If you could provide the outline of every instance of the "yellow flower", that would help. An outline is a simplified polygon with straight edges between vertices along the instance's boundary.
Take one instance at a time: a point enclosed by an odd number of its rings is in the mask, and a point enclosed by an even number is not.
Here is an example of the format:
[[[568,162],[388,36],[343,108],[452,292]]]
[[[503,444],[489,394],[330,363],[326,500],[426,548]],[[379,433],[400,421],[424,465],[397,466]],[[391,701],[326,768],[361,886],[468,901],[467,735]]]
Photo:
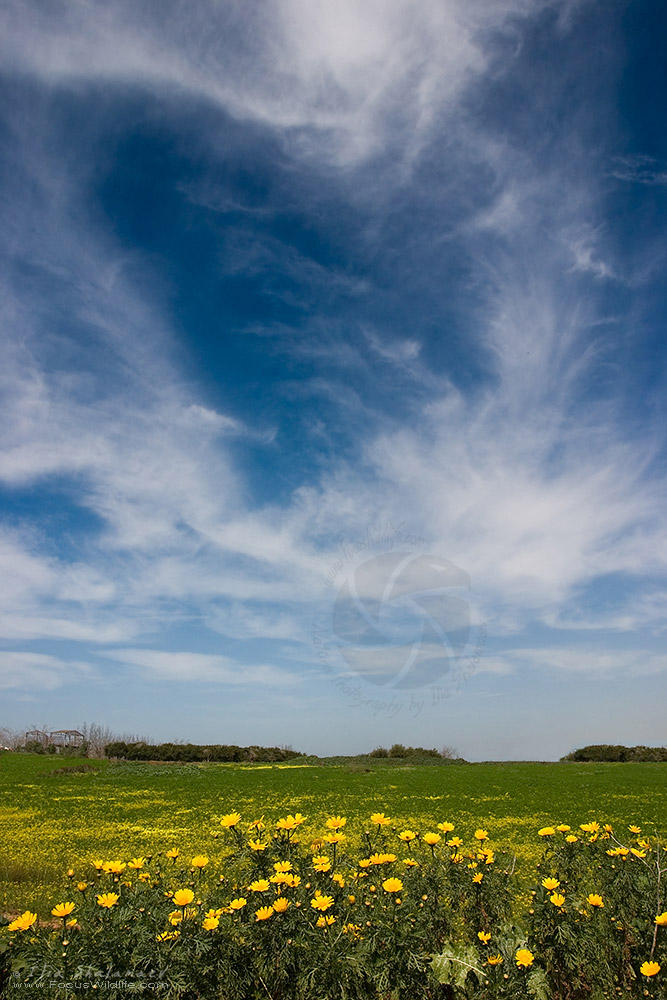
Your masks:
[[[631,833],[637,834],[637,835],[641,833],[641,826],[631,825],[628,828]]]
[[[249,891],[256,892],[264,892],[270,888],[270,884],[268,880],[264,879],[259,879],[254,881],[247,887]]]
[[[440,842],[441,838],[440,834],[432,832],[428,832],[423,835],[424,842],[433,847]]]
[[[552,877],[548,877],[543,879],[541,883],[542,886],[549,891],[552,891],[556,889],[560,886],[559,880]]]
[[[335,923],[336,918],[333,916],[320,916],[316,922],[316,926],[321,927],[330,926]]]
[[[128,862],[127,867],[131,869],[137,870],[142,868],[145,862],[145,858],[140,857],[134,858]]]
[[[559,893],[553,893],[549,898],[553,905],[557,907],[562,907],[565,901],[565,897]]]
[[[407,858],[403,860],[403,864],[407,866],[408,867],[414,867],[418,866],[418,862],[411,858]]]
[[[580,825],[580,829],[585,832],[594,834],[600,831],[600,825],[595,821],[588,823]]]
[[[667,910],[661,914],[655,917],[655,924],[662,926],[667,926]]]
[[[326,872],[331,869],[331,865],[329,856],[323,855],[318,855],[313,858],[313,864],[316,870],[322,872]]]
[[[579,840],[578,839],[575,835],[570,834],[565,838],[567,843],[575,843]]]
[[[179,848],[172,848],[167,851],[165,855],[168,858],[175,860],[179,856],[180,852]]]
[[[172,900],[177,906],[184,907],[191,903],[194,899],[194,894],[192,890],[188,889],[178,889],[173,895]]]
[[[456,864],[462,863],[464,860],[464,856],[459,853],[455,853],[450,856],[451,861]]]
[[[283,861],[278,861],[273,864],[274,871],[284,873],[289,872],[293,870],[293,866],[291,862],[287,860]]]
[[[383,888],[386,892],[391,893],[400,892],[403,888],[403,882],[399,879],[395,877],[391,877],[387,879],[381,884]]]
[[[474,834],[474,838],[479,841],[483,841],[487,839],[489,835],[487,831],[482,829],[477,829]]]
[[[254,851],[264,851],[268,846],[268,844],[264,843],[259,840],[250,840],[248,843],[250,848]]]
[[[29,930],[37,920],[37,914],[30,911],[25,911],[22,915],[16,918],[8,926],[8,930],[13,931],[18,930],[22,931]]]
[[[548,826],[538,830],[538,836],[544,837],[551,836],[555,835],[555,828]]]
[[[392,821],[390,818],[386,817],[384,813],[373,813],[370,817],[371,822],[379,826],[383,826],[390,825]]]
[[[215,917],[220,918],[225,911],[225,907],[221,907],[216,909],[209,909],[205,914],[205,918],[213,918]]]
[[[326,835],[322,838],[324,842],[331,844],[335,844],[341,842],[345,839],[345,835],[340,832],[334,832]]]
[[[108,861],[103,863],[102,868],[103,871],[108,874],[119,874],[123,871],[126,866],[124,862],[118,861]]]
[[[85,882],[79,882],[78,884],[77,882],[77,887],[78,891],[83,892],[81,893],[85,892],[89,885]]]
[[[446,834],[450,832],[455,828],[453,824],[447,821],[443,821],[445,822],[438,823],[437,827],[442,833]]]
[[[245,898],[241,897],[235,899],[231,901],[229,905],[229,909],[234,910],[240,910],[246,905],[247,901]]]
[[[490,955],[487,959],[487,964],[492,966],[499,965],[503,963],[503,959],[501,955]]]
[[[176,939],[179,935],[180,931],[176,930],[171,932],[167,931],[163,932],[156,935],[156,940],[160,942]]]
[[[72,902],[68,902],[64,903],[58,904],[50,911],[54,917],[63,918],[67,917],[73,910],[76,905]]]
[[[311,900],[311,908],[321,911],[325,911],[335,904],[333,897],[326,895],[319,895]]]
[[[472,879],[473,884],[474,883],[479,884],[482,882],[483,878],[483,873],[480,872],[475,874]]]
[[[275,824],[278,829],[290,831],[295,829],[305,821],[308,818],[299,813],[294,814],[296,815],[288,815],[287,817],[279,819]]]
[[[332,880],[340,887],[343,888],[345,884],[344,878],[341,874],[337,873],[331,876]]]
[[[657,962],[653,961],[645,961],[640,967],[640,972],[643,976],[650,977],[654,976],[661,970],[661,966]]]
[[[598,894],[590,893],[586,900],[591,906],[599,908],[604,908],[604,903],[601,896]]]
[[[175,926],[182,922],[183,918],[183,912],[180,910],[176,910],[171,912],[168,916],[168,920],[171,925]]]
[[[220,825],[224,828],[233,828],[240,822],[241,816],[238,812],[234,812],[229,814],[224,815],[220,820]]]
[[[138,877],[138,880],[142,882],[146,882],[150,881],[151,876],[149,872],[141,872]]]
[[[556,828],[557,831],[563,833],[569,832],[571,829],[570,825],[564,824],[559,824]]]
[[[292,888],[298,887],[301,881],[301,877],[290,873],[285,873],[284,880],[284,884]]]
[[[275,912],[285,912],[290,905],[290,901],[284,896],[279,896],[272,905]]]
[[[95,860],[91,862],[91,863],[94,868],[99,871],[103,869],[105,862],[102,860]]]
[[[464,843],[460,837],[456,836],[447,841],[447,845],[455,848],[460,846]]]
[[[406,842],[410,842],[417,837],[417,833],[411,830],[403,830],[399,835],[400,839]]]
[[[206,930],[212,930],[218,927],[219,923],[219,917],[206,917],[202,923],[202,927]]]
[[[263,921],[269,919],[273,915],[274,911],[273,906],[264,906],[255,911],[256,922]]]
[[[527,949],[523,948],[516,951],[515,959],[517,966],[526,968],[532,965],[534,960],[534,955]]]
[[[334,830],[338,830],[345,826],[347,822],[347,818],[340,816],[334,816],[327,819],[325,824],[328,829]]]
[[[478,938],[483,944],[487,944],[491,938],[491,933],[481,931],[476,934]]]
[[[202,855],[198,855],[193,857],[191,863],[192,867],[202,869],[209,863],[209,858]]]
[[[641,851],[634,848],[630,848],[630,853],[639,858],[644,858],[646,857],[646,853],[645,851]]]
[[[108,908],[109,909],[118,903],[120,897],[115,893],[110,892],[108,893],[98,894],[96,897],[98,905],[104,908]]]

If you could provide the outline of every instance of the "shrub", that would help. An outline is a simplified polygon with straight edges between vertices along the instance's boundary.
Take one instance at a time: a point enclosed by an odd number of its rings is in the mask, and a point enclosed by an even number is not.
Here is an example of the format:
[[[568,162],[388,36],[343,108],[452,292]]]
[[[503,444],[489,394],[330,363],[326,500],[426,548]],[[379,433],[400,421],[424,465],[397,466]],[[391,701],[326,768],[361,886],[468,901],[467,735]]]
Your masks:
[[[586,762],[616,762],[667,761],[667,747],[650,747],[642,746],[628,747],[620,745],[589,745],[573,751],[561,759],[565,761]]]
[[[373,813],[367,821],[362,853],[347,850],[346,817],[330,816],[322,830],[308,830],[307,818],[295,813],[265,827],[262,819],[244,824],[236,811],[221,818],[225,848],[216,862],[203,855],[184,860],[179,851],[127,861],[97,861],[85,872],[68,872],[71,882],[46,923],[28,911],[0,929],[0,980],[50,999],[73,990],[113,988],[115,997],[129,997],[148,990],[166,1000],[351,1000],[473,1000],[606,1000],[620,991],[625,998],[664,997],[664,975],[667,970],[667,915],[661,890],[665,852],[657,837],[646,838],[636,826],[623,835],[596,822],[585,823],[575,832],[563,824],[538,831],[543,848],[528,913],[515,914],[514,860],[511,853],[492,846],[487,830],[455,836],[455,824],[444,821],[425,831],[410,831],[382,813]]]

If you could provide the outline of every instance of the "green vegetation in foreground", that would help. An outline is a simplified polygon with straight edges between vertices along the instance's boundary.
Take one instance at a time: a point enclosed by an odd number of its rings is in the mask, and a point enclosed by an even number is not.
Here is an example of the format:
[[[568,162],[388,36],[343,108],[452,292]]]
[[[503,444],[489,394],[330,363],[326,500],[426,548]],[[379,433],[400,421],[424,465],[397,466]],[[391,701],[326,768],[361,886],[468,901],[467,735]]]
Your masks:
[[[664,765],[649,763],[599,764],[492,763],[448,766],[407,766],[363,758],[328,764],[323,762],[265,765],[224,764],[154,765],[4,753],[0,761],[0,912],[15,913],[30,907],[44,917],[62,893],[66,869],[86,870],[93,858],[126,858],[161,852],[178,845],[184,855],[206,852],[212,863],[224,852],[218,817],[235,809],[249,822],[264,815],[267,823],[299,810],[307,816],[306,836],[317,836],[327,816],[345,814],[355,829],[375,811],[383,811],[403,826],[425,831],[441,820],[451,820],[464,837],[479,827],[488,828],[495,851],[516,854],[522,881],[527,884],[541,852],[534,833],[543,826],[561,822],[576,826],[593,818],[624,830],[635,822],[648,834],[667,830],[667,783]],[[95,770],[69,770],[87,765]]]

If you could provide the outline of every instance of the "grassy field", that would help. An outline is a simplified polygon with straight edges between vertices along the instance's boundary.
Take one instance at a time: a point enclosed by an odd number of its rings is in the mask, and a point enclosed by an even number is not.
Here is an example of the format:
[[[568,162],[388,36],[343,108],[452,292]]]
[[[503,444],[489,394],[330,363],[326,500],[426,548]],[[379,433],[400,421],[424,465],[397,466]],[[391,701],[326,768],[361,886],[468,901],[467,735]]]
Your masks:
[[[238,810],[247,822],[263,817],[270,828],[279,817],[299,810],[308,817],[303,834],[313,840],[322,833],[324,819],[337,813],[348,817],[346,832],[351,843],[360,836],[372,811],[382,811],[396,820],[397,829],[433,830],[438,822],[449,819],[463,838],[480,826],[488,830],[494,850],[513,853],[527,881],[542,847],[535,831],[548,824],[567,823],[574,827],[591,819],[610,823],[624,833],[630,823],[640,824],[646,833],[667,832],[667,764],[556,764],[520,763],[425,766],[394,765],[390,762],[271,765],[152,765],[11,754],[0,755],[0,912],[8,914],[30,907],[44,916],[63,894],[67,868],[74,868],[78,878],[89,872],[92,858],[120,858],[159,853],[177,845],[185,855],[205,852],[213,863],[226,851],[218,820],[223,814]],[[70,769],[87,765],[92,769],[78,772]]]

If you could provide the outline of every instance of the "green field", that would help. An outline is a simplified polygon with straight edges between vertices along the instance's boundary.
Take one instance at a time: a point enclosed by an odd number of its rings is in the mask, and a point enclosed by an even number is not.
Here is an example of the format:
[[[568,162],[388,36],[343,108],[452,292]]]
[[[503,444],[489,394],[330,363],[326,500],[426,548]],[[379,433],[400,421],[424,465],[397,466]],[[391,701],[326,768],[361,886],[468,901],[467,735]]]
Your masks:
[[[217,820],[222,814],[237,810],[248,823],[262,816],[270,829],[278,817],[301,810],[308,818],[303,835],[314,840],[322,833],[324,818],[338,813],[348,817],[348,841],[358,840],[372,811],[382,811],[396,820],[397,829],[433,830],[438,822],[449,819],[463,838],[480,826],[488,830],[494,850],[516,854],[520,873],[528,880],[542,847],[535,831],[548,824],[567,823],[574,827],[592,819],[611,823],[624,834],[629,823],[639,824],[647,834],[667,833],[667,764],[561,764],[519,763],[424,766],[395,765],[391,762],[256,765],[220,764],[160,765],[81,760],[6,753],[0,757],[0,912],[8,914],[30,907],[44,916],[62,895],[68,867],[80,878],[89,872],[92,858],[120,858],[159,853],[177,845],[184,854],[205,852],[213,863],[224,853],[226,843]],[[94,769],[84,773],[64,770],[86,764]]]

